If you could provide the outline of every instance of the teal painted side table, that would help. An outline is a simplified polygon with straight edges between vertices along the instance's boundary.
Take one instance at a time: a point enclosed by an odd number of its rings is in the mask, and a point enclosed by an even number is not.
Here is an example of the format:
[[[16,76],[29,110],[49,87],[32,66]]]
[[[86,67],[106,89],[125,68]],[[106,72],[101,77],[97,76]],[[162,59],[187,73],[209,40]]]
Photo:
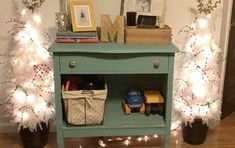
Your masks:
[[[143,45],[121,44],[108,43],[88,44],[64,43],[54,43],[48,50],[53,53],[54,66],[55,86],[56,120],[57,132],[57,144],[58,148],[64,148],[64,138],[69,137],[85,137],[108,136],[120,136],[143,135],[151,135],[156,134],[164,136],[163,148],[167,148],[168,146],[170,135],[172,99],[172,92],[173,78],[174,56],[178,49],[173,44],[163,45]],[[102,125],[88,126],[68,126],[63,119],[63,111],[61,93],[61,78],[64,76],[70,74],[82,75],[87,74],[95,74],[103,77],[108,86],[108,95],[105,107],[104,120]],[[157,114],[148,116],[142,115],[138,113],[134,113],[130,115],[124,115],[122,110],[121,101],[129,87],[137,86],[146,89],[159,89],[165,99],[165,109],[163,117]]]

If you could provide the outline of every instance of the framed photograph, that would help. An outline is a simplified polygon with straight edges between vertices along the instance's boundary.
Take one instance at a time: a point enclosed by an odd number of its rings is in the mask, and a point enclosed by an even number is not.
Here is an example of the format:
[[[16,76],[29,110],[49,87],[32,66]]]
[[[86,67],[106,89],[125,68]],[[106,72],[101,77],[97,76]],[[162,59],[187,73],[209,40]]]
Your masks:
[[[163,26],[164,26],[165,18],[166,0],[122,0],[122,15],[126,16],[126,13],[129,12],[135,12],[137,13],[136,18],[137,19],[139,15],[152,16],[156,16],[158,18],[157,23]]]
[[[71,0],[70,3],[70,12],[72,23],[73,32],[74,31],[94,31],[96,30],[95,19],[93,5],[93,1],[91,0]]]

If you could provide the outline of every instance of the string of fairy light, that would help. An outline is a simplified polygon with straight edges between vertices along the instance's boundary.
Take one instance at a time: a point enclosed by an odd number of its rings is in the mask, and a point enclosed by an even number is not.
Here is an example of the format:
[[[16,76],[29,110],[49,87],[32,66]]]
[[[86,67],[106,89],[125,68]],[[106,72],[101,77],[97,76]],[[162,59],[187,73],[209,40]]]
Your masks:
[[[17,18],[10,18],[9,20],[4,23],[9,24],[11,24],[13,26],[10,30],[9,29],[7,33],[8,33],[13,36],[17,34],[18,32],[19,34],[19,31],[25,28],[25,22],[24,21]]]
[[[119,142],[119,144],[126,146],[131,146],[132,144],[136,144],[137,141],[137,143],[140,142],[146,142],[146,143],[150,141],[150,140],[154,140],[158,138],[159,138],[159,136],[155,134],[156,135],[148,136],[149,135],[141,136],[137,136],[129,137],[131,136],[125,137],[114,137],[104,138],[100,138],[98,141],[98,145],[101,147],[109,147],[114,142]],[[82,148],[82,146],[79,147]]]

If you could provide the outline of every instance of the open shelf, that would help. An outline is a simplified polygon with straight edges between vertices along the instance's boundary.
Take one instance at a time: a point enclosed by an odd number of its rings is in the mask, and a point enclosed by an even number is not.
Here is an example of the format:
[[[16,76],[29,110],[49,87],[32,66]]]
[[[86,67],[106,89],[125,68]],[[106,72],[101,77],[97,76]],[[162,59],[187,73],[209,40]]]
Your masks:
[[[156,114],[154,115],[146,116],[143,114],[137,113],[133,113],[130,115],[125,115],[123,112],[123,110],[121,104],[121,100],[117,99],[110,98],[107,100],[104,119],[104,126],[111,126],[115,128],[116,127],[121,128],[119,127],[128,128],[134,128],[139,127],[137,128],[146,127],[165,127],[165,125],[163,117]]]
[[[72,137],[71,136],[71,132],[73,132],[73,137],[81,136],[85,137],[86,136],[94,136],[92,137],[100,136],[104,136],[125,135],[133,135],[154,134],[164,134],[165,122],[163,116],[160,116],[156,114],[155,115],[145,116],[144,114],[134,113],[130,114],[132,115],[125,115],[123,112],[121,104],[121,99],[112,98],[108,98],[106,104],[104,116],[104,120],[102,125],[80,126],[67,125],[65,122],[63,128],[65,136],[67,135],[66,132],[69,132],[68,136]],[[79,132],[74,132],[72,131],[77,131],[75,130],[79,130]],[[126,130],[128,127],[128,131]]]

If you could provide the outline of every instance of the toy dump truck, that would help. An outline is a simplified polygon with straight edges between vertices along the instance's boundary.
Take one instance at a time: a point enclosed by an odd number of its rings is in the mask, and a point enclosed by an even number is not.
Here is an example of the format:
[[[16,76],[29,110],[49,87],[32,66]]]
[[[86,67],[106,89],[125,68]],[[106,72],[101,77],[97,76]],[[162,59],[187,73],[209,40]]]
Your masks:
[[[163,115],[164,109],[164,100],[162,96],[159,91],[155,90],[146,90],[144,91],[145,107],[145,115],[147,115],[147,116],[152,113],[152,114],[156,114],[156,113],[160,115]]]

